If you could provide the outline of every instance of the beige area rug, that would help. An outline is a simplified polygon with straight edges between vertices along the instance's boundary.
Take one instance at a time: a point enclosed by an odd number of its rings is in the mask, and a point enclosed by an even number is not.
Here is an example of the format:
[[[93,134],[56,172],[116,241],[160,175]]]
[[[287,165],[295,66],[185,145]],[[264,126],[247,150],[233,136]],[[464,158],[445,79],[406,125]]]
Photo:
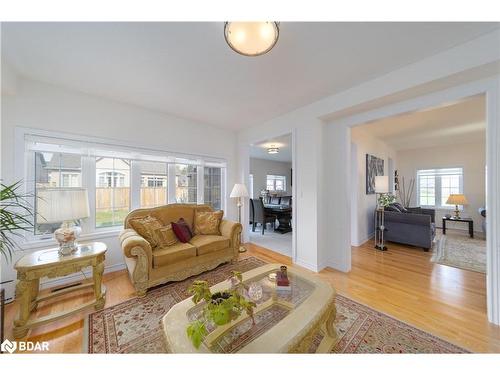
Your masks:
[[[233,265],[227,264],[220,266],[216,269],[180,282],[172,283],[150,290],[145,297],[132,299],[89,315],[86,324],[88,330],[86,352],[91,353],[166,353],[160,325],[160,320],[173,305],[189,296],[186,291],[195,278],[206,280],[212,285],[227,279],[232,270],[247,271],[266,263],[256,258],[249,257]],[[468,351],[461,348],[343,296],[338,295],[336,300],[337,312],[336,325],[339,341],[331,353],[464,353]],[[315,338],[310,350],[312,352],[321,340],[319,333]],[[255,324],[269,324],[269,317]]]
[[[477,238],[470,238],[469,236],[457,234],[448,234],[444,235],[440,234],[436,236],[435,244],[433,248],[434,253],[430,261],[440,264],[483,273],[486,273],[486,240]]]

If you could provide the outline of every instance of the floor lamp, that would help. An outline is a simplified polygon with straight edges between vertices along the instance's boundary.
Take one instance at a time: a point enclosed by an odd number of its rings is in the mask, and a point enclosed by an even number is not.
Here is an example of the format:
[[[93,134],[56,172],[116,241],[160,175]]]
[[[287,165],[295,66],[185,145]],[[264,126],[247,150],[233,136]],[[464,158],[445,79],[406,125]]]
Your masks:
[[[237,198],[238,216],[238,221],[241,225],[242,224],[241,219],[241,208],[243,204],[242,202],[242,198],[245,198],[249,196],[248,191],[245,185],[244,184],[236,183],[233,188],[230,195],[230,198]],[[239,252],[242,253],[246,251],[246,249],[242,244],[241,246],[242,241],[241,234],[240,232],[240,245]]]
[[[383,194],[389,193],[389,176],[375,176],[375,184],[376,202],[375,225],[375,248],[383,251],[387,250],[384,239],[385,224],[384,223],[384,207],[379,204],[379,197]]]

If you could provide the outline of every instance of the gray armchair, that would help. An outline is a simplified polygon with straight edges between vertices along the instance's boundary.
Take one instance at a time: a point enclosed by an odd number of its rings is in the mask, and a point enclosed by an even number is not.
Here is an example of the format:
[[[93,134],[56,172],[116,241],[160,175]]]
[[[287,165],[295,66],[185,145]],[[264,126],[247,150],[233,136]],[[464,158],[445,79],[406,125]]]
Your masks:
[[[427,252],[432,247],[432,243],[435,235],[435,209],[408,208],[407,212],[385,211],[385,226],[386,230],[384,234],[385,239],[388,241],[421,247]]]

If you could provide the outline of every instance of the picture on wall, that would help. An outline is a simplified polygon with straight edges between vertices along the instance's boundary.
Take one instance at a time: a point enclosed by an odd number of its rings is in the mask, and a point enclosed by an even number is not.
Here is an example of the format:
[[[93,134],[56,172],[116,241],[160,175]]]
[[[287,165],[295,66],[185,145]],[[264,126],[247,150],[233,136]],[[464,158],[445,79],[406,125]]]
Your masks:
[[[384,160],[376,157],[372,155],[366,154],[366,194],[375,194],[375,176],[380,176],[384,175]]]

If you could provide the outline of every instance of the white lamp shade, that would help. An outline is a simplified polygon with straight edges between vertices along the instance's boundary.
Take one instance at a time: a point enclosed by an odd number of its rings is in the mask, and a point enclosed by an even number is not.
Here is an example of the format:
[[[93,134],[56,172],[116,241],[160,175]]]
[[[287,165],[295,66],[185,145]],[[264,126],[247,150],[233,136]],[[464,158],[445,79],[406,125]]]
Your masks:
[[[88,194],[86,189],[78,188],[48,188],[37,190],[37,223],[58,223],[64,221],[71,221],[89,217],[89,209]]]
[[[389,176],[375,176],[375,192],[378,193],[388,193],[389,191]]]
[[[233,188],[230,194],[230,198],[234,198],[247,197],[249,196],[248,190],[244,184],[236,183]]]

